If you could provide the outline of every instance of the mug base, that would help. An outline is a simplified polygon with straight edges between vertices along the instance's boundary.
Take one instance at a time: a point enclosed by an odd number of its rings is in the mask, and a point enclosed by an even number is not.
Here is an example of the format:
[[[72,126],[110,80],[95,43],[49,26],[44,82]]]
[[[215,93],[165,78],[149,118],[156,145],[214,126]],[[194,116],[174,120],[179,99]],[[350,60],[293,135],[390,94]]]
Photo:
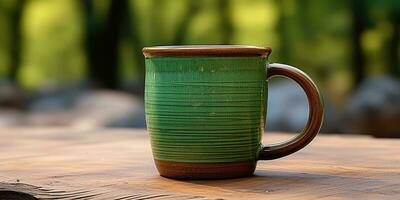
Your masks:
[[[167,178],[178,179],[219,179],[236,178],[252,176],[255,170],[256,166],[256,161],[247,161],[224,163],[187,163],[155,160],[156,166],[160,175]]]

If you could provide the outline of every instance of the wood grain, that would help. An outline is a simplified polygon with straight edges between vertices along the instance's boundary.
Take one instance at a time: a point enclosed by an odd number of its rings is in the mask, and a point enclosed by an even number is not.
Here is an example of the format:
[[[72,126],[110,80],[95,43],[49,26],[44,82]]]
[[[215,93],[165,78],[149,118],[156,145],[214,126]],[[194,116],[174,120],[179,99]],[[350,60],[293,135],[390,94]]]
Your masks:
[[[363,136],[351,136],[323,135],[303,150],[286,158],[274,161],[259,161],[254,177],[245,178],[207,181],[183,181],[167,179],[158,175],[153,162],[147,135],[144,130],[122,129],[108,129],[86,130],[63,128],[37,128],[16,128],[0,129],[0,199],[7,195],[14,195],[15,199],[87,199],[229,199],[400,199],[400,140],[392,139],[375,139]],[[264,138],[269,141],[289,136],[285,134],[267,134]]]

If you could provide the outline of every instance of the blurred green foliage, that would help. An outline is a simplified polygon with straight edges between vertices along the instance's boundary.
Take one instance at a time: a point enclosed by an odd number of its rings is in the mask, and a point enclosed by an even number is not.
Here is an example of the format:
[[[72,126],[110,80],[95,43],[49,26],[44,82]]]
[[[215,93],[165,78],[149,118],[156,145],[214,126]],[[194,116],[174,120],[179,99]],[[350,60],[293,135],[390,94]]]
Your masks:
[[[241,44],[272,47],[273,52],[269,60],[295,65],[315,77],[328,96],[339,99],[348,93],[354,86],[354,69],[358,67],[365,71],[365,76],[391,73],[395,75],[398,71],[399,23],[400,1],[396,0],[375,1],[371,0],[262,0],[200,0],[196,1],[186,0],[128,0],[129,14],[122,26],[123,30],[119,32],[118,46],[119,52],[118,72],[121,82],[141,79],[143,69],[141,51],[142,46],[181,44]],[[46,84],[66,84],[86,79],[88,60],[85,50],[85,16],[85,11],[80,0],[25,0],[21,24],[22,35],[20,64],[17,75],[18,83],[28,89],[34,89]],[[0,77],[5,79],[10,69],[10,57],[9,50],[13,43],[10,31],[12,13],[18,0],[0,0],[0,33]],[[93,17],[97,19],[95,23],[102,23],[107,19],[111,3],[111,0],[97,0],[92,2],[94,11]],[[362,59],[366,66],[354,66],[354,32],[354,27],[360,27],[361,33],[355,36],[360,40]],[[355,26],[354,14],[360,8],[363,25]]]
[[[77,1],[63,0],[52,1],[48,0],[46,1],[29,1],[24,15],[23,28],[24,37],[23,56],[22,68],[19,73],[19,79],[24,86],[31,87],[38,87],[44,81],[73,81],[81,79],[84,77],[85,56],[82,47],[83,38],[82,37],[82,24]]]

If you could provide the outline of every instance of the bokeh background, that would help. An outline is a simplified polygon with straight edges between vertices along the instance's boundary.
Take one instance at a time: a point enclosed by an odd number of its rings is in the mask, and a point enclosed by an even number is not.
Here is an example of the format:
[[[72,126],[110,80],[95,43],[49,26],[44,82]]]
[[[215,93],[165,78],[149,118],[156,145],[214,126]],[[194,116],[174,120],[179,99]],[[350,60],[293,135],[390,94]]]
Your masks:
[[[324,95],[326,112],[323,133],[350,133],[369,134],[378,137],[400,137],[400,65],[399,61],[400,29],[400,1],[394,0],[192,0],[0,0],[0,127],[15,126],[71,126],[84,128],[103,127],[145,127],[143,101],[144,73],[144,59],[140,50],[145,46],[191,44],[241,44],[272,47],[270,61],[291,64],[305,71],[315,80]],[[267,130],[295,132],[301,130],[305,123],[308,111],[306,99],[302,91],[291,81],[277,78],[271,81],[269,91]]]

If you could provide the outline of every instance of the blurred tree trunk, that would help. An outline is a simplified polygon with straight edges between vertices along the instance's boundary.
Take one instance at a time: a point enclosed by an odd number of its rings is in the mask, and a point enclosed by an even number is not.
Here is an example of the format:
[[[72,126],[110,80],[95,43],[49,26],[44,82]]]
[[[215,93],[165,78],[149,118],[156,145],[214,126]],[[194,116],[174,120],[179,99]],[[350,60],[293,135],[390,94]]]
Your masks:
[[[127,24],[126,28],[128,38],[132,45],[133,49],[133,57],[135,66],[137,69],[138,74],[139,78],[139,83],[134,87],[136,88],[130,88],[134,91],[133,92],[139,95],[143,95],[144,93],[145,70],[144,57],[142,53],[142,50],[144,46],[143,42],[140,37],[139,32],[140,31],[135,29],[139,26],[137,23],[135,15],[135,9],[128,9],[132,7],[131,6],[128,1],[127,5],[125,13],[126,13],[126,24]]]
[[[166,41],[165,34],[163,34],[164,29],[165,31],[164,22],[164,14],[165,4],[168,3],[166,0],[152,0],[151,3],[151,16],[150,21],[152,24],[150,35],[151,37],[151,45],[166,45]]]
[[[277,27],[279,34],[279,42],[280,46],[279,51],[279,57],[281,62],[286,63],[290,63],[291,59],[290,48],[290,33],[288,27],[289,23],[288,22],[288,17],[286,13],[286,8],[285,3],[287,3],[287,1],[283,0],[278,0],[277,2],[279,15],[279,19]]]
[[[298,9],[297,10],[297,15],[299,16],[298,20],[298,24],[300,25],[302,36],[306,42],[313,38],[313,24],[312,19],[310,16],[310,12],[312,12],[312,10],[310,8],[310,4],[309,0],[297,0]]]
[[[400,53],[399,49],[400,35],[400,12],[396,6],[392,11],[391,15],[390,22],[392,26],[393,30],[392,36],[389,42],[389,61],[390,73],[395,76],[400,77],[399,52]]]
[[[365,58],[363,52],[362,46],[361,39],[362,34],[365,29],[366,24],[365,19],[366,21],[366,15],[365,4],[364,0],[351,0],[351,7],[353,24],[352,27],[352,49],[353,53],[352,57],[353,61],[352,64],[354,79],[355,86],[357,86],[365,77],[365,62],[364,64]]]
[[[119,45],[118,45],[123,25],[124,17],[126,17],[126,12],[128,8],[128,0],[111,0],[106,19],[103,23],[96,22],[94,13],[93,0],[82,0],[86,23],[85,22],[86,34],[86,48],[88,60],[88,78],[98,86],[110,89],[117,89],[119,86],[118,65],[119,67]]]
[[[198,12],[199,11],[199,7],[197,1],[187,1],[187,9],[186,9],[184,14],[182,17],[180,22],[177,27],[176,32],[176,33],[173,40],[175,45],[180,45],[184,44],[187,34],[189,27],[194,17]]]
[[[9,72],[8,77],[12,82],[17,83],[18,73],[18,72],[20,68],[21,59],[22,39],[22,17],[26,1],[24,0],[15,0],[15,5],[13,11],[11,12],[10,31],[9,33],[10,37],[10,68]]]
[[[220,15],[220,22],[222,34],[222,44],[230,44],[232,40],[233,31],[234,31],[233,25],[231,19],[231,15],[230,11],[231,5],[231,1],[229,0],[219,0],[217,5]]]

